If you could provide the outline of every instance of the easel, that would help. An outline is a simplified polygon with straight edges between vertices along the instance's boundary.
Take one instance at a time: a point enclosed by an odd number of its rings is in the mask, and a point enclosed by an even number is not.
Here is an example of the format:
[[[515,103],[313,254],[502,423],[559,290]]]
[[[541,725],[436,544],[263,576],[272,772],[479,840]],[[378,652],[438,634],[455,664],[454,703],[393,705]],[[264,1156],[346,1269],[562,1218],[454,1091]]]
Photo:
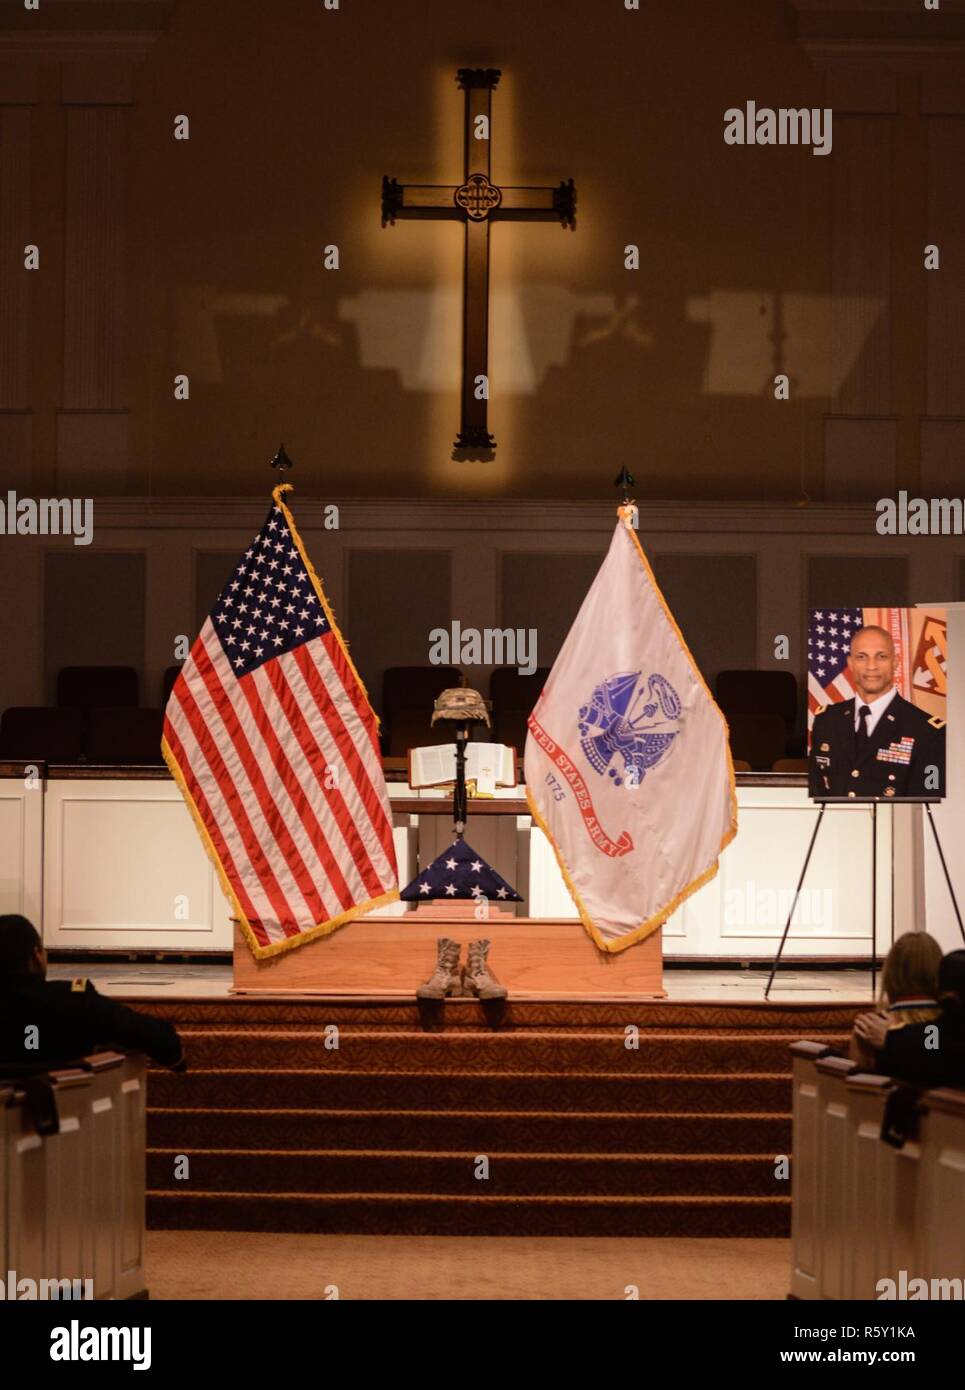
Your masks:
[[[829,805],[848,805],[865,804],[871,806],[872,846],[872,915],[870,960],[872,1001],[875,997],[877,921],[877,805],[884,801],[886,805],[895,806],[895,801],[882,798],[838,798],[814,799],[820,810],[811,837],[784,929],[764,993],[764,999],[767,1000],[776,975],[821,824]],[[925,808],[963,941],[965,944],[965,928],[931,809],[933,803],[928,798],[901,798],[899,805],[920,804]]]

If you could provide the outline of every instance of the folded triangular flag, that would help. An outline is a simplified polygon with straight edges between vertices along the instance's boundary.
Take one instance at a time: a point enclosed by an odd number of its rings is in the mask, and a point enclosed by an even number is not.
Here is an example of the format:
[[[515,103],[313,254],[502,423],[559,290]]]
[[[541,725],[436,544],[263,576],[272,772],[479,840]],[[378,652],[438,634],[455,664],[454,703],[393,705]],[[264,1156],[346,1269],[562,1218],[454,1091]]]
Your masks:
[[[400,898],[405,901],[464,900],[523,901],[520,894],[462,839],[456,839],[450,847],[442,853],[401,891]]]
[[[527,798],[534,817],[552,844],[566,882],[587,931],[601,949],[617,953],[654,932],[687,896],[716,874],[719,854],[736,834],[737,804],[727,727],[666,604],[629,521],[630,508],[621,508],[609,551],[567,637],[530,718],[525,754]]]
[[[202,628],[173,687],[165,714],[162,753],[180,788],[255,957],[268,957],[331,931],[375,907],[398,899],[397,872],[390,808],[378,744],[377,721],[283,497],[291,485],[277,486],[265,523],[241,557]]]

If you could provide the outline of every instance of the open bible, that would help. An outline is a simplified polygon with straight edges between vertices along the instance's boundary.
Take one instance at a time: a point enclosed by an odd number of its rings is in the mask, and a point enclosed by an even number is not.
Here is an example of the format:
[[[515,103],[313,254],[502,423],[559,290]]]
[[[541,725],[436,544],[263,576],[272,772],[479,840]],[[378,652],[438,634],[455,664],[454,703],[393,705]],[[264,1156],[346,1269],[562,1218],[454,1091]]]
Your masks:
[[[466,746],[466,781],[470,796],[494,796],[496,786],[516,786],[517,753],[515,749],[505,745],[470,741]],[[413,788],[441,787],[456,783],[456,743],[451,743],[410,749],[408,754],[409,766],[409,785]]]

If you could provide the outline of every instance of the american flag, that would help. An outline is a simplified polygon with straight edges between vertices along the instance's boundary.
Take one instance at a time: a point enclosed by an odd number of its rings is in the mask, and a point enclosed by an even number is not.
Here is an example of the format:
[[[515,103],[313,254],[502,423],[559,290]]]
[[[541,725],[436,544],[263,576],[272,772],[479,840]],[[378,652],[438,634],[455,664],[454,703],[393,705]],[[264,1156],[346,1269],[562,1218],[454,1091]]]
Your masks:
[[[165,713],[162,751],[192,813],[255,956],[270,956],[332,930],[374,907],[399,898],[391,815],[378,746],[376,718],[282,496],[291,485],[276,487],[267,520],[241,558],[208,616],[174,685]]]
[[[852,698],[855,692],[847,666],[852,634],[863,625],[864,612],[862,608],[841,608],[834,610],[811,610],[808,643],[808,725],[810,729],[817,710],[823,706]]]
[[[456,839],[453,844],[424,869],[401,892],[401,898],[406,901],[430,901],[434,899],[522,901],[520,894],[473,849],[463,839]]]

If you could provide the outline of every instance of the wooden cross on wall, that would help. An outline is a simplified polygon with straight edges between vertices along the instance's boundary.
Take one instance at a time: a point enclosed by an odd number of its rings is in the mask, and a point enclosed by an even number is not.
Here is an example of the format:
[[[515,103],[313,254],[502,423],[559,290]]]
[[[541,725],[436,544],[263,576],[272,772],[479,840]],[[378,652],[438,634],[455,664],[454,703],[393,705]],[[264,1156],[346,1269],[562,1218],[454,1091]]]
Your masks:
[[[456,75],[460,88],[465,91],[465,176],[462,185],[404,185],[386,176],[382,182],[382,226],[394,224],[397,218],[456,220],[465,223],[463,370],[460,432],[453,446],[454,459],[493,459],[496,443],[488,428],[489,255],[490,225],[495,220],[557,221],[565,228],[575,228],[575,190],[572,178],[554,187],[512,187],[495,185],[491,180],[491,97],[501,75],[500,70],[461,68]]]

